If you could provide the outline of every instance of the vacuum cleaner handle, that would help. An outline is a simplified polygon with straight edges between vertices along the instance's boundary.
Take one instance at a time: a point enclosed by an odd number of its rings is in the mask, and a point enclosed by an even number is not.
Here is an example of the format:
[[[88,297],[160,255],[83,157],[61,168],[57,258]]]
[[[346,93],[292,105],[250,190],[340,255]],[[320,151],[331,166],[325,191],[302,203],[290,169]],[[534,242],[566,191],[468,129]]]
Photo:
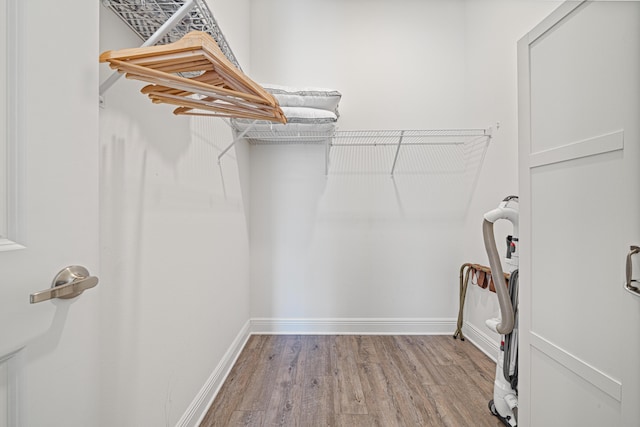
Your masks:
[[[501,315],[501,321],[496,327],[497,332],[504,335],[508,334],[513,330],[515,321],[514,311],[510,296],[506,285],[506,281],[504,276],[500,259],[495,240],[493,222],[485,219],[483,223],[483,235],[485,247],[487,252],[498,299]]]

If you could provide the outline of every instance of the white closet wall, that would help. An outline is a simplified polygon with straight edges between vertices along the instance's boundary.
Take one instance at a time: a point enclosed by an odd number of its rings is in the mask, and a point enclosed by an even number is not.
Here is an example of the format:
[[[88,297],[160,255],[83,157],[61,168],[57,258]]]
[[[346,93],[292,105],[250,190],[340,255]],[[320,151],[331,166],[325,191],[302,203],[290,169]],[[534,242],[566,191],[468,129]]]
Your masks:
[[[466,2],[466,25],[465,55],[467,62],[465,81],[465,120],[471,127],[494,121],[500,121],[501,125],[488,150],[464,227],[463,258],[471,262],[488,265],[482,237],[482,219],[485,212],[495,208],[505,196],[518,193],[517,106],[517,81],[516,44],[518,40],[559,5],[561,1],[529,1],[484,0]],[[498,316],[498,306],[495,294],[475,286],[469,286],[465,309],[466,326],[463,333],[492,354],[496,353],[490,344],[497,345],[499,337],[485,326],[485,319]],[[501,253],[506,253],[505,236],[512,233],[512,226],[506,221],[499,221],[495,227],[496,240]]]
[[[464,45],[465,37],[464,0],[396,0],[328,0],[318,1],[274,0],[253,0],[252,5],[252,37],[251,41],[252,77],[259,82],[279,83],[286,85],[331,87],[342,92],[339,126],[341,130],[364,129],[410,129],[455,128],[461,126],[460,114],[464,104],[464,88],[462,84],[465,71]]]
[[[463,262],[486,263],[480,228],[483,213],[517,190],[516,161],[516,41],[559,3],[553,2],[519,1],[430,1],[402,0],[298,2],[294,0],[262,0],[252,2],[252,73],[258,80],[293,85],[314,85],[334,88],[343,92],[339,129],[410,129],[486,127],[500,120],[501,127],[491,144],[470,209],[452,209],[451,198],[468,196],[448,193],[447,183],[423,174],[396,176],[365,174],[323,176],[324,150],[318,146],[251,146],[251,283],[252,317],[326,319],[317,326],[310,321],[300,329],[349,330],[342,318],[388,319],[413,319],[402,326],[408,332],[435,332],[458,314],[458,269]],[[484,320],[496,314],[495,294],[472,288],[466,318],[478,330],[484,333]],[[397,330],[393,322],[378,324],[378,332]],[[274,321],[269,327],[287,329],[287,323]],[[496,337],[480,336],[495,345]],[[497,227],[498,237],[507,230]]]
[[[251,211],[252,317],[276,319],[263,329],[356,332],[360,331],[381,332],[398,330],[394,319],[412,319],[399,327],[408,332],[442,332],[449,328],[456,313],[456,279],[462,234],[463,212],[452,210],[446,202],[451,195],[434,185],[434,177],[412,175],[366,174],[355,167],[354,174],[324,174],[324,146],[251,146]],[[464,59],[464,1],[431,2],[417,1],[348,1],[298,2],[291,0],[253,1],[252,6],[252,55],[253,73],[259,81],[335,88],[343,92],[339,129],[422,129],[463,126]],[[277,319],[307,319],[287,323]]]
[[[220,120],[173,116],[171,107],[154,105],[138,91],[142,83],[122,78],[105,94],[105,108],[100,110],[101,188],[102,318],[103,348],[101,419],[104,426],[147,426],[176,425],[198,400],[200,392],[224,358],[249,320],[249,248],[247,226],[240,187],[241,173],[247,174],[248,153],[245,146],[229,153],[220,170],[217,165],[217,155],[231,140],[230,128]],[[249,48],[248,1],[217,1],[212,7],[239,60],[248,67]],[[141,45],[141,41],[112,13],[101,6],[100,51]],[[105,64],[100,66],[101,82],[111,73]]]

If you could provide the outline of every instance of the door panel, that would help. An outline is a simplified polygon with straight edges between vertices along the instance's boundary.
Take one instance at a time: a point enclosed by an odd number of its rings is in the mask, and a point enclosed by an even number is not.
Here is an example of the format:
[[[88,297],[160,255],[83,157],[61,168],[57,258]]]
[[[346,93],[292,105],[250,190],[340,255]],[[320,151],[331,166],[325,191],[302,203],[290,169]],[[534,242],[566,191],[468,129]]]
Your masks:
[[[531,154],[620,129],[620,119],[625,110],[625,104],[619,101],[627,91],[625,83],[635,76],[626,52],[633,40],[637,19],[633,13],[621,13],[622,7],[587,2],[578,8],[568,17],[530,44],[531,112]]]
[[[532,377],[531,388],[531,426],[557,426],[561,425],[574,426],[620,426],[620,402],[572,371],[568,369],[553,358],[534,347],[531,356],[531,370],[537,374]],[[564,395],[568,398],[558,398]]]
[[[0,31],[0,167],[6,166],[7,156],[6,150],[7,146],[7,78],[6,74],[7,68],[7,31]],[[7,189],[6,174],[0,173],[0,248],[1,242],[7,238]],[[7,6],[6,0],[0,0],[0,28],[6,28]]]
[[[2,27],[7,37],[8,107],[6,114],[9,162],[1,169],[7,176],[10,193],[9,218],[13,223],[7,228],[20,232],[9,236],[17,245],[5,245],[0,252],[0,361],[9,360],[4,366],[7,381],[0,388],[6,397],[6,409],[1,411],[10,426],[42,426],[47,425],[88,426],[98,425],[97,410],[99,380],[98,287],[74,299],[47,301],[33,305],[28,302],[31,293],[49,288],[56,273],[67,266],[77,264],[86,266],[93,275],[98,275],[98,2],[1,0],[7,4],[7,25]]]
[[[635,426],[640,416],[640,371],[638,367],[640,299],[623,290],[625,258],[631,244],[639,244],[640,164],[639,136],[640,96],[640,2],[567,2],[519,42],[519,130],[521,217],[521,352],[521,374],[521,425]]]
[[[620,221],[612,220],[604,228],[599,222],[612,214],[611,207],[619,204],[620,195],[611,190],[611,185],[624,186],[622,168],[624,159],[621,150],[532,169],[531,176],[532,211],[531,215],[533,284],[531,291],[531,331],[554,343],[561,343],[563,349],[602,371],[619,379],[622,374],[621,353],[609,351],[620,343],[617,334],[609,333],[612,324],[622,324],[622,312],[613,309],[605,322],[598,314],[601,306],[615,307],[622,295],[620,291],[620,250],[625,248],[624,227]],[[603,284],[589,289],[583,289],[591,283]],[[551,187],[555,191],[545,191]]]

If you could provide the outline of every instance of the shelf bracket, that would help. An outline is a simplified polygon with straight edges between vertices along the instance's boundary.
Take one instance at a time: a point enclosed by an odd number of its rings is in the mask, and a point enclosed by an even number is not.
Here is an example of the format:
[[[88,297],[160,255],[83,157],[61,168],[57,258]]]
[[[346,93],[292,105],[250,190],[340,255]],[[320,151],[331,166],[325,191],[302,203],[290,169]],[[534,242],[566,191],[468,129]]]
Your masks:
[[[397,160],[399,155],[400,149],[404,136],[404,130],[402,130],[400,134],[400,135],[395,155],[391,171],[391,175],[393,178]]]
[[[193,8],[196,4],[196,0],[186,0],[184,4],[163,24],[158,29],[155,33],[144,42],[141,47],[152,46],[160,40],[180,22]],[[123,74],[119,73],[118,71],[114,71],[99,87],[99,95],[104,96],[105,92],[115,84],[119,78],[121,78]]]
[[[255,120],[250,124],[246,128],[218,155],[218,165],[220,165],[221,159],[230,149],[252,129],[257,122],[257,120]]]
[[[329,138],[327,138],[325,145],[325,176],[328,176],[330,159],[330,151],[332,144],[333,139],[333,135]]]

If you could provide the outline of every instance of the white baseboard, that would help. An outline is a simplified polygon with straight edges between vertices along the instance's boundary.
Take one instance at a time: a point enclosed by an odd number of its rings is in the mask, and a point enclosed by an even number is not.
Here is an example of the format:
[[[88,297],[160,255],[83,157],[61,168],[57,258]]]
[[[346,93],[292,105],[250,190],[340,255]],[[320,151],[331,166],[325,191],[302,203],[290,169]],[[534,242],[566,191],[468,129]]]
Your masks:
[[[443,334],[452,334],[456,325],[456,319],[452,318],[279,318],[252,318],[251,323],[251,334],[343,334],[376,335],[395,334],[399,335],[420,334],[438,335]]]
[[[465,339],[469,341],[486,354],[491,359],[495,362],[496,360],[500,345],[498,341],[472,324],[465,321],[462,328]]]
[[[249,320],[244,325],[223,357],[191,404],[176,425],[176,427],[194,427],[199,426],[206,413],[227,377],[250,336],[250,329],[251,321]]]

